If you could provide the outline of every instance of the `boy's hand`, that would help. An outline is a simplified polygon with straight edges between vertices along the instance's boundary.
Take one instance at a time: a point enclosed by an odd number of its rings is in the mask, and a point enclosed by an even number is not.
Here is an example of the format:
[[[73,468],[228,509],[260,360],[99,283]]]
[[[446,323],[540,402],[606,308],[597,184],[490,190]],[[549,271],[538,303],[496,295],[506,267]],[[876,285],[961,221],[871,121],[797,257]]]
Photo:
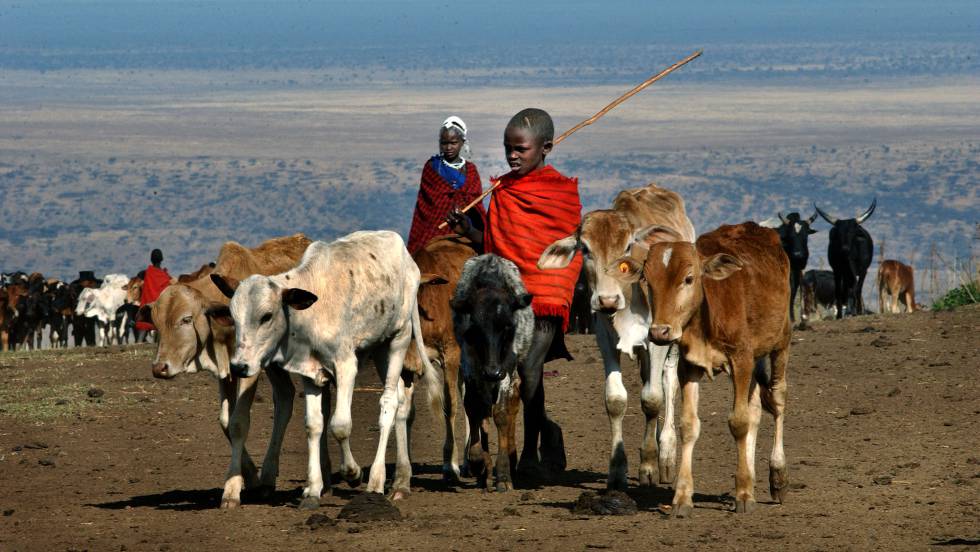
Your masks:
[[[467,215],[457,208],[454,208],[447,216],[446,221],[450,228],[456,233],[462,236],[468,236],[472,228],[470,221]]]

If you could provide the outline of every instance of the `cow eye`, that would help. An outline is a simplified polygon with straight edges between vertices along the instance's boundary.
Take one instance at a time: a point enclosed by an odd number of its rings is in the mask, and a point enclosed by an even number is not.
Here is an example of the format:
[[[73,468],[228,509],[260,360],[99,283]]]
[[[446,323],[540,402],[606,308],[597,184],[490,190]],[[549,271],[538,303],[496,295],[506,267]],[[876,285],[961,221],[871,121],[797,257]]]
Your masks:
[[[181,324],[186,325],[187,325],[191,324],[193,320],[193,316],[186,316],[181,319]]]
[[[259,322],[260,324],[264,324],[270,321],[272,317],[272,313],[266,313],[260,318]]]
[[[684,282],[685,285],[692,285],[694,280],[694,279],[693,275],[689,275],[685,277]]]

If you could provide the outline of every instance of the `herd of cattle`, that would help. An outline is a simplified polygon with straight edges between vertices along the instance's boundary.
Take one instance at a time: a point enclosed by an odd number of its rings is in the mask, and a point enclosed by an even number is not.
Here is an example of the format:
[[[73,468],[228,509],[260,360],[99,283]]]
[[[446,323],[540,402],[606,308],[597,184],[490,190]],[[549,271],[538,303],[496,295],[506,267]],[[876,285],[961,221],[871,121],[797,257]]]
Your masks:
[[[151,373],[162,380],[197,371],[209,371],[219,384],[219,421],[232,449],[221,504],[225,508],[239,505],[244,487],[265,498],[276,486],[280,451],[296,394],[291,372],[302,380],[309,466],[301,506],[316,507],[323,492],[330,492],[332,470],[323,429],[340,443],[340,477],[357,485],[363,474],[351,451],[353,383],[359,369],[374,365],[383,385],[379,411],[379,439],[366,490],[383,493],[386,478],[384,455],[393,428],[396,440],[396,466],[390,494],[397,499],[410,493],[409,432],[415,385],[444,417],[443,476],[452,483],[469,474],[485,489],[510,490],[515,478],[529,476],[516,469],[516,414],[525,402],[525,452],[540,450],[542,465],[564,469],[564,443],[548,442],[543,405],[528,418],[528,391],[518,369],[528,356],[534,325],[529,296],[513,263],[493,255],[480,255],[466,240],[450,236],[437,238],[410,257],[400,236],[390,231],[361,231],[327,242],[312,242],[302,234],[272,239],[252,248],[227,241],[214,263],[172,284],[150,305],[138,306],[140,279],[114,275],[67,284],[19,274],[4,275],[3,326],[14,344],[38,345],[40,328],[51,325],[51,342],[66,345],[68,321],[82,329],[90,322],[96,343],[127,341],[127,319],[152,321],[158,333]],[[793,300],[801,286],[805,314],[819,304],[834,306],[837,317],[865,312],[860,292],[873,251],[872,238],[861,225],[873,213],[876,203],[855,219],[838,220],[817,208],[817,213],[832,225],[828,255],[834,272],[804,271],[808,256],[807,239],[816,216],[779,215],[775,230],[751,222],[723,226],[697,237],[680,195],[653,184],[620,192],[610,208],[585,213],[576,232],[549,245],[538,260],[539,269],[565,268],[578,253],[584,257],[582,288],[572,326],[589,321],[600,351],[605,375],[605,407],[612,427],[607,487],[624,490],[629,472],[622,428],[628,398],[622,366],[623,353],[637,362],[646,424],[640,451],[639,484],[674,483],[673,515],[688,516],[694,504],[693,455],[700,428],[697,410],[699,380],[724,372],[733,379],[733,405],[728,424],[737,445],[735,508],[739,513],[754,509],[755,440],[763,408],[775,420],[769,477],[771,498],[782,503],[789,481],[782,443]],[[271,438],[260,471],[245,448],[257,378],[264,370],[273,389],[274,420]],[[911,268],[887,260],[879,271],[879,291],[890,294],[889,310],[896,309],[900,297],[909,310],[915,309]],[[455,428],[460,404],[465,417],[466,435],[462,466]],[[489,454],[490,427],[496,426],[497,454]],[[681,424],[676,428],[674,406],[679,391]],[[85,331],[75,331],[76,345],[85,340]],[[331,388],[337,397],[331,411]]]

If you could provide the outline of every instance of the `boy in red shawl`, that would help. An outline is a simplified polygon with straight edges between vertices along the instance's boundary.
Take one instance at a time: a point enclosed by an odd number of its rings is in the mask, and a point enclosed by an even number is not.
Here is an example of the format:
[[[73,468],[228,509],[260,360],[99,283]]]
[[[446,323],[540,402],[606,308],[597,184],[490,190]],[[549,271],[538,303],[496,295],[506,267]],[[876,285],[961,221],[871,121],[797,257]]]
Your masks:
[[[440,129],[439,139],[440,153],[430,158],[423,168],[418,195],[407,245],[410,254],[414,254],[434,238],[453,233],[450,227],[438,228],[452,211],[468,204],[482,193],[482,184],[475,164],[465,159],[463,155],[468,155],[468,146],[466,142],[466,125],[459,117],[451,116],[445,120]],[[479,205],[470,214],[470,224],[481,230],[485,227],[483,206]]]
[[[161,249],[153,249],[151,253],[151,264],[145,269],[143,277],[143,284],[140,301],[141,306],[147,305],[155,301],[166,287],[170,284],[171,277],[165,268],[161,267],[163,256]],[[141,341],[142,336],[140,332],[146,332],[156,329],[151,322],[141,320],[136,322],[135,327],[137,334],[137,342]]]
[[[518,368],[522,379],[521,390],[524,409],[524,445],[517,470],[526,475],[539,475],[541,468],[551,472],[564,470],[566,464],[561,428],[547,417],[544,406],[543,363],[556,358],[572,359],[564,345],[564,332],[567,328],[574,289],[581,266],[580,256],[562,270],[541,270],[536,267],[539,256],[550,243],[574,232],[580,223],[581,211],[577,179],[565,177],[544,161],[553,148],[554,124],[546,111],[530,108],[517,113],[507,125],[504,137],[505,153],[511,172],[500,178],[500,185],[494,193],[489,206],[485,231],[481,232],[469,225],[467,218],[456,211],[447,218],[456,231],[477,243],[482,241],[485,253],[493,253],[516,263],[528,292],[533,295],[532,308],[535,315],[535,331],[530,352],[524,365]],[[538,435],[541,439],[540,462],[538,458]]]

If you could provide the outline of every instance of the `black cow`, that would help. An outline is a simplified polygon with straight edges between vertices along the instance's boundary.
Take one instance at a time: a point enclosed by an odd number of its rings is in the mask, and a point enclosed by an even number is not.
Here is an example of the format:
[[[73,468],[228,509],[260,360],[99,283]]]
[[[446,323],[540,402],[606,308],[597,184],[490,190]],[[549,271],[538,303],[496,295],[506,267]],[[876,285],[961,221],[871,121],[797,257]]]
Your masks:
[[[461,347],[461,364],[465,385],[464,406],[470,427],[466,450],[470,472],[477,477],[481,487],[488,490],[494,465],[488,450],[488,429],[491,417],[498,430],[497,479],[496,489],[500,491],[513,490],[512,473],[516,467],[516,422],[521,398],[523,369],[532,344],[535,322],[530,306],[532,297],[525,289],[517,267],[511,262],[494,255],[486,254],[466,260],[451,303],[455,336]]]
[[[49,339],[52,347],[59,347],[64,348],[68,346],[68,332],[77,299],[72,293],[72,288],[63,282],[57,281],[50,285],[47,292],[50,309],[46,322],[49,327]]]
[[[808,246],[808,236],[816,232],[810,226],[817,217],[817,212],[807,219],[801,219],[799,213],[791,212],[785,218],[781,213],[777,213],[781,224],[776,230],[780,237],[782,247],[790,260],[790,320],[795,322],[794,306],[796,302],[796,297],[801,283],[802,275],[807,263],[809,255]]]
[[[843,307],[847,306],[848,314],[864,314],[865,310],[861,293],[868,268],[873,260],[873,241],[869,233],[860,225],[871,216],[876,206],[876,197],[869,208],[857,218],[839,220],[827,214],[814,205],[819,215],[832,225],[829,235],[828,260],[833,270],[835,282],[835,295],[838,319],[843,318]]]
[[[818,270],[812,269],[805,272],[802,279],[801,292],[803,300],[801,315],[804,319],[818,313],[820,308],[833,309],[835,301],[835,286],[833,272],[828,270]]]

